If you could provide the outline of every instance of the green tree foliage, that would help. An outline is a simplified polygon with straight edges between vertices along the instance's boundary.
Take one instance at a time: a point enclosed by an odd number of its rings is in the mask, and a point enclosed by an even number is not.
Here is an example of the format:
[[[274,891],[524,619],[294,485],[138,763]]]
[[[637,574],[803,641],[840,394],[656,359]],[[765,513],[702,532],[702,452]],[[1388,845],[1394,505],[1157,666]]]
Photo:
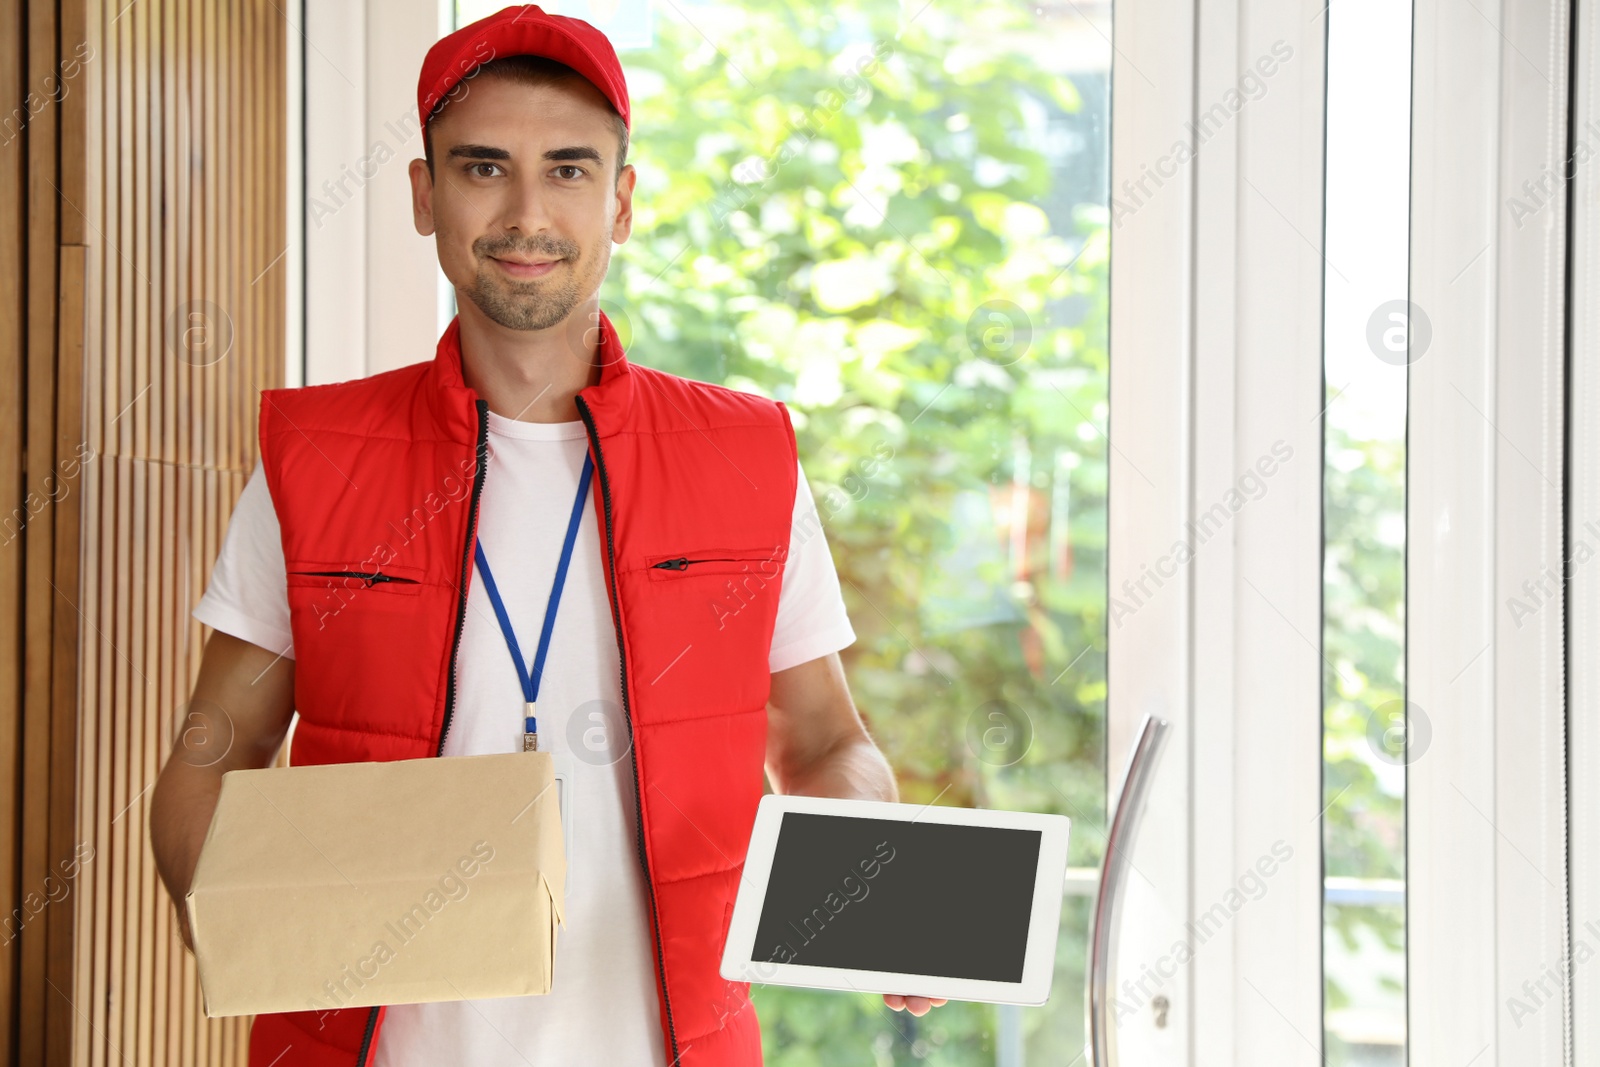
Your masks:
[[[1354,437],[1330,412],[1325,445],[1324,691],[1324,854],[1326,875],[1378,879],[1404,879],[1404,742],[1384,747],[1382,731],[1391,730],[1404,695],[1405,442]],[[1385,969],[1403,973],[1406,915],[1402,904],[1330,905],[1325,908],[1326,934],[1363,961],[1362,968],[1381,975]],[[1338,1065],[1363,1062],[1331,1028],[1328,1034],[1328,1063]],[[1325,982],[1327,1009],[1331,1012],[1350,1006],[1351,994],[1331,972]],[[1390,978],[1378,981],[1403,1013],[1404,990]]]

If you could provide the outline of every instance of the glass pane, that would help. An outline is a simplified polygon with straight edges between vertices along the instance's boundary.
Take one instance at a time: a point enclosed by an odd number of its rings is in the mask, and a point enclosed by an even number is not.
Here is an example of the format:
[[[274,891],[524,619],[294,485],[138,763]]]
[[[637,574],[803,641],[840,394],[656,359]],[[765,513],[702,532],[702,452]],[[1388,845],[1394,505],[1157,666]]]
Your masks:
[[[682,1],[648,10],[643,0],[543,5],[613,32],[632,92],[635,234],[615,251],[601,301],[638,361],[783,400],[791,409],[801,454],[859,639],[843,655],[855,701],[898,772],[902,801],[1057,812],[1074,818],[1072,865],[1098,868],[1104,840],[1105,757],[1109,0],[1043,8],[1016,2],[853,0],[834,4]],[[771,1066],[922,1062],[967,1065],[1069,1064],[1083,1050],[1083,991],[1091,877],[1077,877],[1063,913],[1058,967],[1049,1007],[1026,1010],[953,1002],[921,1018],[888,1011],[877,996],[752,987]],[[501,6],[459,2],[459,25]]]
[[[1405,767],[1426,745],[1426,716],[1405,703],[1404,634],[1406,366],[1427,350],[1428,324],[1407,301],[1411,47],[1411,6],[1408,0],[1333,0],[1328,10],[1328,50],[1324,494],[1324,992],[1326,1060],[1333,1067],[1384,1067],[1406,1063]]]

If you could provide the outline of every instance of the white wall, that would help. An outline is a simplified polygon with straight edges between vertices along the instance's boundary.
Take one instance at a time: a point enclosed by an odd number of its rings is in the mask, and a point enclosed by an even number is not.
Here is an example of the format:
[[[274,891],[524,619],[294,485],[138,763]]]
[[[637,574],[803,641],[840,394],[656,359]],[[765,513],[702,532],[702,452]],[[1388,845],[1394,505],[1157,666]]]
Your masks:
[[[423,155],[415,98],[416,81],[426,51],[441,34],[441,0],[352,0],[308,3],[306,31],[307,149],[306,259],[307,281],[307,385],[346,380],[432,358],[442,326],[438,311],[438,266],[432,237],[419,236],[412,225],[408,162]]]

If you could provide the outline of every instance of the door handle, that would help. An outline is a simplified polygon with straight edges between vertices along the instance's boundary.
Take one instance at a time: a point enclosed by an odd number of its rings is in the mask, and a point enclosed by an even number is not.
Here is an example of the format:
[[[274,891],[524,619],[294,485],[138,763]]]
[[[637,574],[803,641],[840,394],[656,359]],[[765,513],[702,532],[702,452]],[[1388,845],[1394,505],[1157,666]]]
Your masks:
[[[1086,1002],[1093,1067],[1117,1067],[1116,1044],[1110,1017],[1111,970],[1117,941],[1117,921],[1123,889],[1131,864],[1131,855],[1153,777],[1171,727],[1169,721],[1145,715],[1130,754],[1121,789],[1112,819],[1097,892],[1092,927]]]

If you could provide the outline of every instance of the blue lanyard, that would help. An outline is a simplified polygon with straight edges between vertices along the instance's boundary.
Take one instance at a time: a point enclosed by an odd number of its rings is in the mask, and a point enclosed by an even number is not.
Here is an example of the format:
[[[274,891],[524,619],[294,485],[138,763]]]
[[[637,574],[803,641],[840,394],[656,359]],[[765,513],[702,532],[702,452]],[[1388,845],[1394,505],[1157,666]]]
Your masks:
[[[578,491],[572,509],[559,562],[550,593],[539,641],[531,672],[527,669],[510,620],[493,578],[480,539],[476,545],[476,562],[504,635],[524,693],[526,704],[525,735],[536,735],[537,727],[534,709],[557,610],[591,481],[592,459],[586,452]]]

